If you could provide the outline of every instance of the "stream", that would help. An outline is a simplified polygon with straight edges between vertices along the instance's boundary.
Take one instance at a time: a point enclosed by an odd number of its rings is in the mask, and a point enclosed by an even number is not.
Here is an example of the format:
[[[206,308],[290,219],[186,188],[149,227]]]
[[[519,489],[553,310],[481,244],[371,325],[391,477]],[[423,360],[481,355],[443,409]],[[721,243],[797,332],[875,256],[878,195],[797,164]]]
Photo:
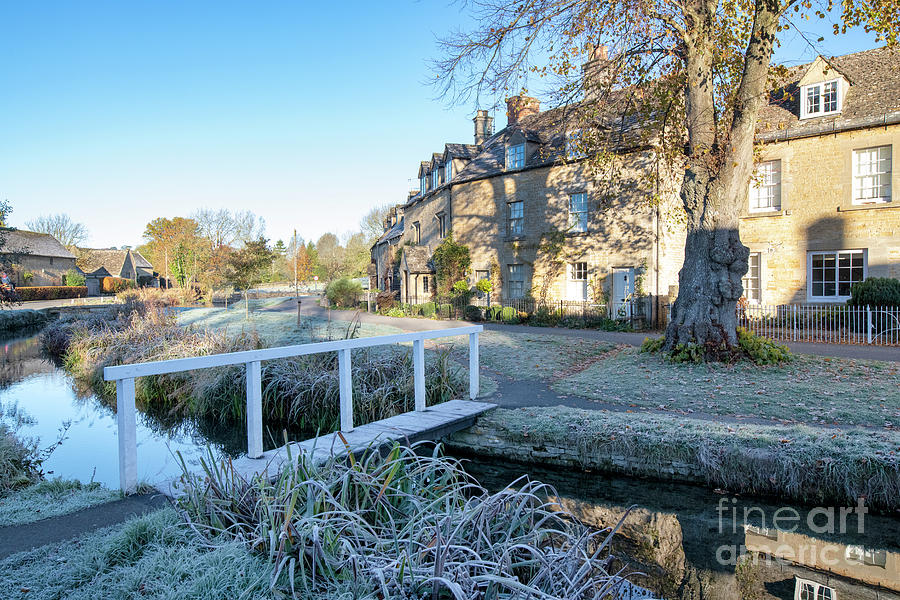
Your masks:
[[[622,598],[785,600],[831,600],[886,599],[900,600],[900,518],[855,513],[836,507],[804,507],[715,492],[698,486],[498,462],[477,457],[464,457],[467,470],[492,492],[524,475],[549,484],[557,490],[559,503],[592,528],[613,527],[631,508],[611,542],[614,569],[622,569],[634,584]],[[114,490],[118,485],[117,430],[114,409],[92,393],[80,393],[71,378],[41,351],[39,335],[34,333],[0,340],[0,404],[7,408],[14,405],[32,420],[21,433],[38,440],[42,449],[62,440],[43,465],[48,477],[75,478],[84,482],[97,481]],[[193,421],[170,422],[139,412],[137,422],[139,481],[154,482],[177,476],[182,471],[176,453],[193,465],[210,449],[215,454],[240,455],[247,444],[243,429]],[[266,432],[267,448],[282,434]],[[738,559],[749,551],[760,560]]]

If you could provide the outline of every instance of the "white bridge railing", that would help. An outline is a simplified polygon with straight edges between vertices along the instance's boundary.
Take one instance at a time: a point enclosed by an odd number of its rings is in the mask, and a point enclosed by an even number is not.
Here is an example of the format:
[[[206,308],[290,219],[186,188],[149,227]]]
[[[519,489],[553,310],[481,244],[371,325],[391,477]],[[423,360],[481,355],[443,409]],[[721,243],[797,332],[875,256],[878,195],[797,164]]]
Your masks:
[[[248,438],[248,457],[257,458],[263,456],[263,441],[261,367],[263,361],[336,351],[338,355],[340,407],[340,429],[345,432],[353,430],[351,351],[355,349],[412,342],[415,410],[422,411],[426,410],[424,340],[469,335],[469,396],[474,400],[479,392],[479,354],[478,335],[483,329],[482,325],[464,327],[324,342],[178,359],[105,367],[104,380],[116,382],[120,486],[124,493],[134,492],[137,485],[137,456],[136,433],[135,378],[139,377],[242,364],[246,365],[246,386]]]

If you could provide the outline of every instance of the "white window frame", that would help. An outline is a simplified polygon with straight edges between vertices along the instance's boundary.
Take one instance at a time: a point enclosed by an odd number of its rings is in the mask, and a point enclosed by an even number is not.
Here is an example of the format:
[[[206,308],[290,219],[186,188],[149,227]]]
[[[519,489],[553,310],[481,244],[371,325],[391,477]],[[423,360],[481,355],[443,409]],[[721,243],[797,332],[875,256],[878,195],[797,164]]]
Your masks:
[[[507,264],[508,279],[507,299],[520,299],[524,298],[524,285],[525,281],[524,266],[523,264]],[[518,278],[513,278],[514,272]]]
[[[443,239],[447,235],[446,218],[446,213],[442,211],[437,213],[435,217],[438,222],[439,238]]]
[[[506,152],[506,166],[507,170],[522,169],[525,165],[525,143],[508,146]]]
[[[569,195],[568,212],[569,216],[568,227],[568,231],[574,233],[587,233],[589,221],[588,200],[587,193],[582,192]],[[580,210],[573,210],[576,206],[576,202],[581,202]]]
[[[750,304],[762,304],[763,263],[761,252],[751,252],[748,258],[748,271],[742,279],[742,284],[744,288],[744,296]],[[749,288],[748,283],[756,279],[756,298],[750,298],[747,292]],[[753,267],[752,260],[756,256],[757,264],[757,275],[755,278],[751,275]]]
[[[423,195],[427,192],[427,188],[428,180],[426,175],[424,175],[420,177],[420,194]]]
[[[520,200],[507,203],[507,233],[508,237],[516,237],[524,235],[524,202]],[[514,207],[517,207],[516,214],[518,216],[514,216]]]
[[[852,185],[852,204],[874,204],[890,202],[892,198],[892,144],[875,146],[853,150],[852,157],[853,178]],[[869,167],[875,162],[876,169],[880,168],[881,163],[886,162],[887,169],[873,172],[871,168],[867,168],[863,174],[861,160],[868,155],[868,160],[864,166]],[[870,192],[877,189],[881,192],[877,197]],[[876,177],[880,180],[878,184],[871,183]],[[871,156],[874,152],[874,161]],[[886,158],[881,155],[886,154]]]
[[[566,299],[572,301],[579,301],[583,302],[588,300],[588,277],[589,269],[587,261],[579,261],[568,264],[568,280],[566,284]]]
[[[825,588],[830,591],[829,600],[837,600],[838,597],[835,589],[818,582],[798,577],[795,578],[795,585],[794,600],[820,600],[824,595]]]
[[[762,162],[757,166],[750,184],[749,201],[749,213],[776,212],[781,210],[782,202],[782,167],[780,158]]]
[[[441,168],[437,166],[431,173],[431,179],[432,189],[436,189],[441,183],[440,177],[441,173]]]
[[[444,166],[444,181],[448,183],[452,178],[452,160],[448,159]]]
[[[840,78],[807,85],[801,87],[800,96],[801,119],[813,118],[830,115],[838,114],[842,111],[843,95],[843,89]],[[824,111],[825,97],[825,87],[832,84],[835,86],[836,96],[836,110]],[[816,110],[810,111],[808,100],[809,93],[813,91],[817,92],[818,96],[817,106]]]
[[[415,243],[417,245],[421,243],[421,229],[419,221],[413,223],[413,229],[414,233]]]
[[[840,259],[842,255],[849,255],[851,258],[851,278],[852,276],[852,257],[855,255],[862,255],[862,270],[863,268],[862,281],[868,277],[867,249],[851,249],[849,250],[809,251],[807,254],[807,298],[809,302],[821,303],[844,302],[850,298],[850,294],[842,295],[837,295],[840,288]],[[814,256],[829,255],[834,257],[834,265],[835,273],[834,277],[835,295],[814,295],[813,266]]]

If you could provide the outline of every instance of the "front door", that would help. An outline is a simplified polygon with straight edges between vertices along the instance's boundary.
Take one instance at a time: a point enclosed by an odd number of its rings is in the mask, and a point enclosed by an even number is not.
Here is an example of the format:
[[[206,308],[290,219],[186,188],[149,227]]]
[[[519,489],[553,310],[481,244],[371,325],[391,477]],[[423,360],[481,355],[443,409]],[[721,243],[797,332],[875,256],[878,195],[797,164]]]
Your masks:
[[[611,311],[613,318],[630,318],[632,308],[631,297],[634,292],[634,273],[635,269],[632,267],[617,267],[613,269],[613,277]]]

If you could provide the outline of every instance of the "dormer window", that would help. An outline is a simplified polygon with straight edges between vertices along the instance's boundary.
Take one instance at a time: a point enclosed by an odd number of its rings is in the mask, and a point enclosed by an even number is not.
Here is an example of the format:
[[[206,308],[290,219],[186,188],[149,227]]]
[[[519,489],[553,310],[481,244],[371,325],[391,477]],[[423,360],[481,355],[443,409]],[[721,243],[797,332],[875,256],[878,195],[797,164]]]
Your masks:
[[[507,170],[518,169],[525,167],[525,143],[514,145],[507,147],[506,158],[506,166]]]
[[[445,172],[444,173],[444,182],[450,182],[452,178],[452,160],[449,158],[444,167]]]
[[[840,80],[836,80],[808,85],[801,87],[801,118],[809,118],[841,113],[842,96]]]
[[[436,189],[441,183],[440,178],[441,172],[440,168],[435,168],[431,174],[431,180],[432,178],[431,185],[432,189]]]
[[[424,195],[427,191],[427,176],[423,175],[420,178],[420,194]]]

